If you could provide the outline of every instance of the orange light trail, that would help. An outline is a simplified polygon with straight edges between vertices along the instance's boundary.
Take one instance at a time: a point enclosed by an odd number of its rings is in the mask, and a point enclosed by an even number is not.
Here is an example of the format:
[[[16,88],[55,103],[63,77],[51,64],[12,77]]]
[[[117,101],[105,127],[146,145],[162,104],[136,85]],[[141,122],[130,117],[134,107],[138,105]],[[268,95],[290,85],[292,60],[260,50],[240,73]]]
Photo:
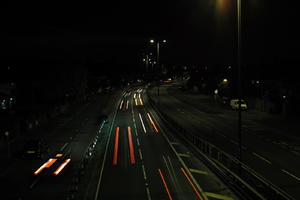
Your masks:
[[[117,165],[118,155],[118,150],[119,136],[119,127],[117,127],[116,130],[115,140],[114,149],[113,161],[113,165]]]
[[[62,157],[64,155],[60,153],[58,155],[57,153],[55,157]]]
[[[134,148],[133,145],[132,140],[131,129],[129,125],[128,128],[128,137],[130,152],[130,160],[131,164],[135,164]]]
[[[136,92],[134,95],[134,99],[136,99]]]
[[[148,116],[150,121],[154,128],[157,133],[158,133],[158,130],[150,115],[151,114],[147,113]]]
[[[167,192],[169,199],[172,200],[172,198],[169,190],[164,177],[160,169],[158,169],[158,171],[163,182],[165,188]]]
[[[65,167],[71,160],[72,159],[66,159],[56,170],[53,174],[56,175],[58,175]]]
[[[36,175],[38,175],[44,168],[48,168],[58,159],[53,159],[51,158],[46,162],[38,169],[33,173]]]
[[[204,200],[203,199],[196,188],[193,183],[188,176],[183,168],[181,168],[181,170],[189,182],[195,192],[200,200]]]

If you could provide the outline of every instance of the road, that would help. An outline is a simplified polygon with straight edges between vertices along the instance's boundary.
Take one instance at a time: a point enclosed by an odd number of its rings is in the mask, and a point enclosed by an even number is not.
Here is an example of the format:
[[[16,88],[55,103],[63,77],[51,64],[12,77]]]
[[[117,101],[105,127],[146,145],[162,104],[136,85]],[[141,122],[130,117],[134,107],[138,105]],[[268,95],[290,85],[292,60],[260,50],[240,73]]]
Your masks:
[[[94,136],[100,125],[99,116],[104,115],[109,115],[112,111],[116,103],[115,99],[120,95],[121,91],[117,91],[113,94],[94,95],[89,102],[79,106],[78,108],[74,108],[63,116],[54,120],[51,125],[37,131],[24,136],[24,139],[37,138],[43,137],[50,147],[50,154],[45,156],[42,160],[22,159],[16,158],[7,166],[1,171],[1,188],[4,188],[1,199],[10,198],[20,196],[24,199],[66,199],[76,170],[78,168],[79,162],[82,158],[90,141]],[[54,154],[64,148],[71,148],[71,161],[59,176],[54,176],[38,178],[33,173],[45,162]],[[20,144],[12,144],[21,147],[26,140],[20,142]],[[106,127],[102,128],[104,132]]]
[[[95,176],[98,180],[94,199],[154,199],[238,199],[214,174],[189,152],[187,148],[168,131],[154,111],[149,105],[147,96],[144,88],[137,88],[123,94],[112,121],[103,159],[99,168],[96,172],[100,176]]]
[[[296,149],[292,149],[284,148],[289,145],[284,141],[288,136],[291,142],[299,144],[299,137],[292,136],[275,128],[275,125],[271,126],[259,123],[255,120],[260,117],[253,111],[250,110],[243,113],[242,142],[242,161],[265,178],[296,199],[300,199],[300,167],[299,154]],[[191,133],[197,135],[215,145],[233,156],[238,157],[237,117],[236,112],[222,107],[208,108],[206,104],[201,105],[201,99],[197,102],[192,100],[186,95],[180,94],[179,90],[174,90],[175,86],[178,89],[178,85],[169,84],[160,87],[160,95],[157,99],[156,88],[150,91],[150,95],[157,101],[159,100],[160,109],[169,116],[181,126]]]
[[[112,95],[93,97],[89,103],[84,105],[63,120],[58,120],[54,130],[44,130],[43,136],[50,146],[51,152],[41,160],[27,160],[17,159],[1,173],[1,179],[5,185],[4,197],[11,197],[22,196],[22,199],[107,199],[145,199],[149,200],[162,199],[222,199],[226,200],[239,199],[231,190],[198,159],[190,152],[188,148],[169,131],[149,104],[145,88],[137,87],[123,92],[117,92]],[[55,155],[65,149],[70,149],[70,154],[62,160],[71,159],[68,164],[58,176],[48,173],[51,169],[55,170],[56,163],[43,169],[37,176],[33,174],[50,159],[56,159]],[[96,134],[99,138],[93,155],[82,176],[76,176],[82,159]],[[99,116],[104,114],[108,116],[108,122],[100,126]],[[81,177],[79,183],[74,184],[74,179]],[[74,186],[78,187],[75,192]]]

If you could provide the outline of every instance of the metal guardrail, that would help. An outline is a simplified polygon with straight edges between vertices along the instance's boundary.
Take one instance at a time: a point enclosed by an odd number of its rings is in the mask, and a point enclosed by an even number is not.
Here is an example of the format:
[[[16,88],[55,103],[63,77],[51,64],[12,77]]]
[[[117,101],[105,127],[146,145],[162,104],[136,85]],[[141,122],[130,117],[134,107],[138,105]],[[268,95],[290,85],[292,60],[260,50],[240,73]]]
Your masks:
[[[218,147],[187,131],[175,121],[166,114],[160,109],[159,104],[157,106],[155,101],[152,99],[147,90],[149,102],[154,109],[163,121],[165,125],[191,146],[197,153],[207,165],[227,183],[229,187],[239,195],[242,199],[249,200],[265,200],[269,199],[274,200],[296,200],[292,197],[286,193],[249,167],[231,155],[223,151]]]
[[[96,134],[95,135],[91,140],[87,148],[86,149],[84,154],[78,165],[75,169],[75,171],[72,179],[72,183],[69,188],[68,194],[66,198],[67,200],[71,200],[78,199],[76,195],[79,189],[79,186],[84,175],[88,164],[91,159],[92,159],[95,152],[95,148],[99,140],[102,129],[107,120],[105,118],[101,123]]]

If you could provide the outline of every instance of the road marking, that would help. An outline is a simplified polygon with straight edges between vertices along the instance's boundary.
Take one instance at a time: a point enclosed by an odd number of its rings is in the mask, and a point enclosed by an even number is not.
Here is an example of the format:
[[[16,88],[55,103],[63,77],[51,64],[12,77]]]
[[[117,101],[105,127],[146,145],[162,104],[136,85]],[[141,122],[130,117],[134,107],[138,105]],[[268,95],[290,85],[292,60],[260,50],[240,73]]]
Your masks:
[[[192,187],[196,194],[200,200],[203,200],[202,196],[200,194],[193,183],[188,176],[183,168],[181,168],[181,170],[185,176]]]
[[[169,199],[172,200],[172,199],[169,189],[167,185],[164,177],[160,169],[158,169],[158,171],[163,182],[165,188],[167,192]]]
[[[61,147],[60,151],[63,151],[64,149],[68,144],[68,142],[67,142]]]
[[[281,170],[284,172],[298,181],[300,181],[300,178],[287,171],[283,169]]]
[[[137,145],[140,146],[139,138],[137,138]]]
[[[141,160],[143,160],[141,149],[139,147],[139,155]]]
[[[154,128],[157,133],[158,133],[158,130],[150,115],[151,114],[147,113],[148,116],[150,121]]]
[[[101,168],[99,176],[99,180],[98,181],[96,191],[94,200],[97,200],[98,198],[99,193],[100,189],[100,186],[102,178],[104,167],[104,165],[106,160],[108,148],[111,135],[114,123],[117,113],[118,110],[116,108],[114,115],[110,128],[109,133],[108,139],[106,145],[104,156],[104,157]]]
[[[208,175],[208,172],[200,170],[189,168],[189,170],[190,172],[199,174]]]
[[[253,152],[252,154],[257,157],[271,165],[272,163],[268,160],[265,158],[261,156],[256,153]]]
[[[148,200],[151,200],[151,197],[150,192],[148,186],[146,186],[146,188],[147,196]],[[146,185],[148,185],[147,183]]]
[[[113,161],[113,165],[117,165],[118,155],[118,150],[119,136],[119,127],[117,127],[116,130],[115,139],[114,148]]]
[[[169,144],[176,145],[180,145],[180,143],[178,142],[172,142]]]
[[[183,157],[191,157],[189,156],[191,155],[187,154],[178,153],[178,156]]]
[[[144,164],[142,164],[142,168],[144,180],[145,180],[146,182],[147,178],[145,170]]]
[[[218,194],[207,192],[205,192],[208,197],[211,197],[222,200],[233,200],[233,198],[226,196]]]
[[[230,141],[236,145],[239,145],[237,142],[231,139]]]
[[[146,134],[146,128],[145,127],[140,113],[139,112],[139,117],[144,131]]]

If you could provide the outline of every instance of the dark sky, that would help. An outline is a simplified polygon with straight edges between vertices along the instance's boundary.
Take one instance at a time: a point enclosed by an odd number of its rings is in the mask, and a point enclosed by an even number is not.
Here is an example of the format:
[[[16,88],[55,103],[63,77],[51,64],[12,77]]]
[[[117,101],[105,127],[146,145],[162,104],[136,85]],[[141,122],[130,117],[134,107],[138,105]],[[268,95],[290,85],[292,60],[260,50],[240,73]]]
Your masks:
[[[50,60],[60,60],[87,61],[98,63],[114,63],[137,64],[142,60],[142,53],[152,49],[147,42],[151,37],[168,40],[167,44],[161,47],[161,56],[162,62],[174,64],[197,64],[201,65],[212,64],[233,64],[236,60],[236,13],[235,0],[172,0],[144,1],[98,1],[98,3],[91,3],[84,1],[69,1],[68,3],[60,1],[23,1],[19,3],[12,1],[3,7],[1,14],[1,44],[2,60],[9,59]],[[243,62],[254,64],[262,64],[299,63],[299,32],[297,27],[299,16],[296,6],[283,1],[255,0],[242,0],[243,2]]]

